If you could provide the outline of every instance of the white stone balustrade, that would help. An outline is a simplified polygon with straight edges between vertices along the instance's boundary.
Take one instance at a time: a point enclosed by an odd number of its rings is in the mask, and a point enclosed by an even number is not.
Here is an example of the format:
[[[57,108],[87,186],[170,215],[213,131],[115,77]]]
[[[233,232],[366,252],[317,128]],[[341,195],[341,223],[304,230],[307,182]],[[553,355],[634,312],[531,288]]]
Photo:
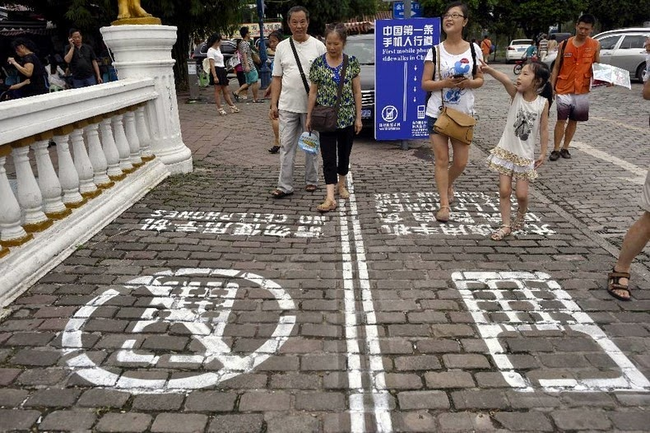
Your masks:
[[[132,205],[170,174],[192,171],[191,151],[182,142],[172,67],[171,49],[176,37],[176,28],[157,26],[122,26],[102,29],[107,45],[120,57],[115,63],[120,72],[119,81],[3,102],[0,106],[0,242],[0,308],[25,290],[121,213]],[[50,139],[57,143],[55,148],[49,147]]]

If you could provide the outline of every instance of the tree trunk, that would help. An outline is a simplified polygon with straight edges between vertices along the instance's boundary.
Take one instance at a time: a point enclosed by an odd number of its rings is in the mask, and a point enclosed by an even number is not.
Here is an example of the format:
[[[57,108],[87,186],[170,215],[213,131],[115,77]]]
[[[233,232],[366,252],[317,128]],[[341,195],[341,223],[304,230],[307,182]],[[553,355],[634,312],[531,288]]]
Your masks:
[[[184,91],[188,89],[188,81],[187,62],[189,58],[188,54],[189,46],[189,32],[184,28],[179,27],[177,31],[177,40],[172,49],[172,56],[176,61],[174,68],[175,83],[177,90]]]

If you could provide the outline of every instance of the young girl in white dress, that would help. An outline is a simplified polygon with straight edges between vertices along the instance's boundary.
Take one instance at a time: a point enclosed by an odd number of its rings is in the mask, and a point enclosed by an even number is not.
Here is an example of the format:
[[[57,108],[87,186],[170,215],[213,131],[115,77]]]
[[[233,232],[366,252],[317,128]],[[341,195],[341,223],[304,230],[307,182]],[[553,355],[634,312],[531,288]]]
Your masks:
[[[548,141],[548,115],[552,97],[552,89],[549,82],[550,72],[546,65],[537,61],[527,61],[514,84],[506,74],[493,69],[482,61],[482,71],[490,75],[503,84],[506,90],[512,99],[508,114],[506,127],[497,146],[492,150],[487,162],[489,167],[500,174],[499,184],[501,227],[491,234],[492,240],[501,240],[512,232],[523,228],[528,205],[528,197],[529,181],[533,181],[537,176],[536,170],[545,160]],[[516,181],[515,192],[519,208],[515,219],[511,226],[511,199],[513,177]],[[540,139],[541,149],[538,159],[535,159],[535,146],[538,135]]]

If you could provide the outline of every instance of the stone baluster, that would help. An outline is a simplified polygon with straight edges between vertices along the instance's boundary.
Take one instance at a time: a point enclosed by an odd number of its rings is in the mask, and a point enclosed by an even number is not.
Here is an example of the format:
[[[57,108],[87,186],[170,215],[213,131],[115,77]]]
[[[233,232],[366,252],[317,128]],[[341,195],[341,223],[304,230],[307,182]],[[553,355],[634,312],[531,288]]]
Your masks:
[[[34,175],[29,158],[30,147],[35,141],[35,137],[28,137],[12,144],[13,150],[13,156],[16,173],[17,183],[17,197],[23,213],[23,228],[28,232],[32,232],[41,231],[52,225],[53,221],[47,217],[43,211],[43,198],[37,181]]]
[[[33,236],[25,231],[21,225],[21,211],[20,206],[15,196],[8,179],[5,168],[6,156],[11,154],[12,149],[10,145],[0,146],[0,202],[2,205],[0,207],[0,242],[6,254],[8,251],[7,247],[20,245],[30,240]]]
[[[110,116],[103,116],[101,121],[100,126],[102,144],[108,167],[107,170],[107,174],[112,181],[118,181],[124,179],[126,175],[122,171],[119,166],[119,154],[113,135]]]
[[[81,206],[87,201],[79,192],[79,177],[69,150],[69,136],[75,128],[71,125],[67,125],[55,130],[59,170],[59,178],[63,192],[63,201],[66,206],[70,208],[76,208]]]
[[[137,130],[139,137],[141,150],[142,160],[145,161],[149,161],[155,158],[155,154],[154,156],[151,149],[151,140],[150,136],[148,123],[145,119],[145,103],[139,105],[135,112],[136,116],[136,122]]]
[[[71,210],[66,207],[62,200],[62,190],[60,182],[53,165],[48,147],[50,139],[54,136],[53,131],[37,135],[37,142],[33,145],[38,173],[38,181],[43,199],[43,210],[48,217],[53,220],[61,219],[70,214]]]
[[[124,129],[123,120],[123,115],[118,112],[112,115],[111,119],[116,146],[117,146],[120,158],[120,168],[125,173],[130,173],[134,171],[134,168],[130,160],[130,149]]]
[[[98,132],[99,124],[102,118],[93,118],[88,120],[88,124],[85,129],[85,133],[88,146],[89,157],[93,168],[93,174],[94,182],[98,188],[105,189],[114,185],[107,173],[108,164],[107,159],[102,147]]]
[[[94,183],[93,177],[93,167],[87,151],[83,135],[83,128],[89,125],[87,121],[80,121],[73,125],[75,129],[71,132],[70,137],[71,138],[74,164],[76,170],[79,178],[79,191],[84,198],[92,198],[98,196],[101,192]]]
[[[124,124],[126,136],[130,149],[130,161],[135,168],[139,167],[144,164],[141,158],[140,144],[136,129],[134,108],[132,109],[126,109],[124,115]]]

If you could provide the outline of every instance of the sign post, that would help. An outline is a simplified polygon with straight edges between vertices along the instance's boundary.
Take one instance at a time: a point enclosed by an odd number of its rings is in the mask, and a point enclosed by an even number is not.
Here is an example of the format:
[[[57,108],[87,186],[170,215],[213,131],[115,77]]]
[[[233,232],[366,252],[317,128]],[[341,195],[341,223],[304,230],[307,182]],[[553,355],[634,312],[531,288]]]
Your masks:
[[[428,138],[426,115],[426,94],[421,88],[421,80],[425,57],[430,48],[440,42],[440,18],[420,18],[416,19],[382,20],[376,21],[375,40],[376,66],[375,79],[376,84],[375,97],[375,140],[403,140],[402,149],[406,140]]]

